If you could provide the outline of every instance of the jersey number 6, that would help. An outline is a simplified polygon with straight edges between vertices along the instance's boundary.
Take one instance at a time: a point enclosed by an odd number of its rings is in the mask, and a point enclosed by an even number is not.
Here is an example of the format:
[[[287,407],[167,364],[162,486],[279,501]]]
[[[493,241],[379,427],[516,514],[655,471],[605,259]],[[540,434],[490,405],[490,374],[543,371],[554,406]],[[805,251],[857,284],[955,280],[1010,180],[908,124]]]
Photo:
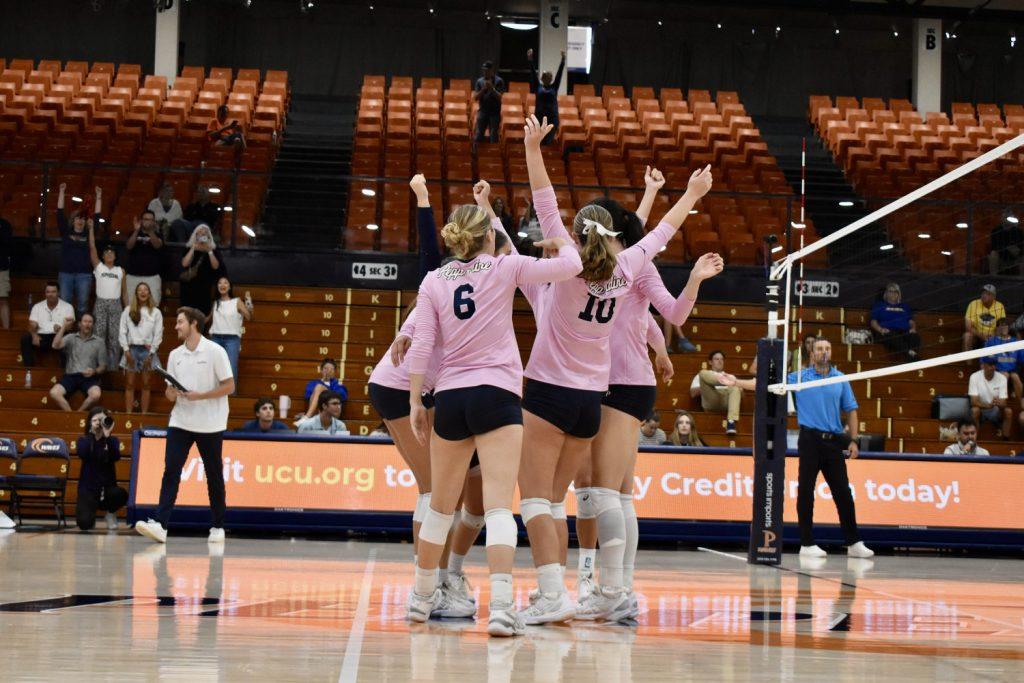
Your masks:
[[[463,320],[470,319],[474,314],[476,309],[475,302],[467,296],[475,291],[470,284],[465,284],[454,290],[453,310],[454,314],[458,319]]]

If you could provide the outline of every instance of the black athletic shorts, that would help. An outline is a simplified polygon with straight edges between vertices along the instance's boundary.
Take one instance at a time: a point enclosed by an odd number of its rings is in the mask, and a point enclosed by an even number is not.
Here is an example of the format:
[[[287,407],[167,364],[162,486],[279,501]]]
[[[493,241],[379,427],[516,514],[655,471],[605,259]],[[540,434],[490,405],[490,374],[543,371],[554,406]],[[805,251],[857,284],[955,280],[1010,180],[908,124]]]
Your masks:
[[[373,383],[369,383],[368,388],[371,404],[375,411],[385,420],[395,420],[408,417],[410,413],[409,400],[409,391],[396,389]],[[428,409],[434,407],[433,394],[427,393],[422,396],[423,405]]]
[[[481,385],[436,392],[434,396],[435,405],[434,430],[440,438],[453,441],[463,440],[473,436],[483,434],[508,425],[523,425],[521,398],[512,392],[489,385]]]
[[[609,386],[609,390],[602,400],[602,404],[630,415],[642,422],[650,415],[654,408],[656,397],[656,386],[626,385],[617,384]]]
[[[85,395],[93,386],[99,386],[100,382],[99,376],[95,375],[87,377],[80,373],[67,373],[57,382],[65,388],[68,397],[80,390]]]
[[[522,405],[524,409],[552,424],[568,435],[585,439],[595,437],[600,427],[600,407],[605,392],[567,388],[530,379],[526,379]]]

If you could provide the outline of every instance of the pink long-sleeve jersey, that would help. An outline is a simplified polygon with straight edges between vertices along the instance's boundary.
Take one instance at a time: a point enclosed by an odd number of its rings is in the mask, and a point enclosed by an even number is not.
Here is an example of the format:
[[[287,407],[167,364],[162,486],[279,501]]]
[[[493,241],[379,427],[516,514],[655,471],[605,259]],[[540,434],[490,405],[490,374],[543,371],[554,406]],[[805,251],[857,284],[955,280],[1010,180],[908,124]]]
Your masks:
[[[429,368],[432,351],[438,345],[441,359],[435,384],[435,391],[482,385],[496,386],[521,396],[523,369],[512,323],[513,298],[516,288],[527,284],[553,282],[574,278],[583,268],[576,247],[570,243],[563,246],[555,259],[540,259],[516,255],[493,257],[484,253],[466,262],[454,261],[428,274],[420,285],[414,341],[407,357],[411,374],[425,374]]]
[[[645,267],[669,241],[677,230],[664,221],[632,247],[621,251],[616,258],[617,264],[609,280],[589,283],[578,277],[553,284],[547,293],[547,300],[537,321],[538,330],[525,374],[530,379],[569,388],[602,392],[608,389],[611,359],[609,338],[614,328],[613,319],[621,314],[616,309],[620,298],[628,292]],[[558,237],[572,239],[561,221],[553,188],[549,186],[533,192],[534,206],[545,238]],[[639,318],[646,320],[646,313]]]
[[[400,365],[395,366],[391,360],[389,349],[376,364],[370,376],[368,381],[375,384],[404,391],[409,391],[409,362],[407,354]],[[438,349],[435,349],[423,381],[423,390],[428,392],[433,390],[438,366],[440,360]],[[402,336],[414,339],[417,305],[413,307],[395,338]]]
[[[670,322],[677,325],[684,324],[695,303],[682,293],[675,299],[666,289],[658,271],[652,263],[648,263],[636,279],[630,291],[618,299],[611,342],[611,364],[608,384],[649,386],[657,384],[646,347],[652,339],[649,328],[652,323],[663,341],[663,337],[656,323],[652,321],[647,309],[652,303],[656,310]]]

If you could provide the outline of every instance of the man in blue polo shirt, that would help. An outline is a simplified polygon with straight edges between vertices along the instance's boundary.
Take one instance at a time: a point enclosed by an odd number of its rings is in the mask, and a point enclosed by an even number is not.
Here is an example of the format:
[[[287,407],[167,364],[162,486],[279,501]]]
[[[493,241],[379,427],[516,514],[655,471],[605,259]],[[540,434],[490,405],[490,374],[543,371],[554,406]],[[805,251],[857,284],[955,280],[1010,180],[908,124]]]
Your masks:
[[[801,543],[800,555],[807,557],[824,557],[828,554],[813,542],[813,514],[815,489],[819,471],[823,474],[837,508],[849,557],[871,557],[874,553],[860,541],[853,498],[850,489],[843,449],[848,449],[849,457],[856,458],[858,454],[857,438],[858,434],[857,403],[849,384],[845,381],[831,384],[794,392],[794,396],[800,430],[798,444],[799,465],[797,509]],[[805,382],[843,375],[831,365],[831,344],[826,339],[818,338],[814,344],[810,366],[800,371],[799,382]],[[798,383],[798,373],[794,372],[787,377],[787,383]],[[841,413],[846,413],[849,432],[844,431]]]

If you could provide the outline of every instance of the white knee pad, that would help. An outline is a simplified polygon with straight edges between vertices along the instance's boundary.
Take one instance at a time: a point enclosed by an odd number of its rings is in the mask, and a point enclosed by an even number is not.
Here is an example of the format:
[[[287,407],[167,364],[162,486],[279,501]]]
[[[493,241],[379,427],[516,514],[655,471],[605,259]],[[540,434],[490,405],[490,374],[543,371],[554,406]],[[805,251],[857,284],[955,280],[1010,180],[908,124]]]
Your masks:
[[[462,524],[470,528],[478,530],[484,526],[485,522],[485,517],[472,514],[463,506],[461,520]]]
[[[595,499],[595,505],[597,512],[598,533],[601,547],[608,547],[625,544],[625,528],[622,504],[618,491],[604,488],[594,488],[592,492]]]
[[[566,520],[567,516],[564,498],[560,503],[551,503],[551,513],[554,520]]]
[[[495,508],[485,512],[486,532],[486,547],[501,545],[515,548],[517,544],[518,528],[511,510],[504,508]]]
[[[542,498],[528,498],[521,500],[520,509],[524,525],[534,518],[543,515],[552,515],[552,505],[550,501]]]
[[[431,498],[431,493],[426,493],[424,494],[419,494],[417,500],[413,515],[413,522],[423,523]]]
[[[437,545],[444,545],[446,541],[454,519],[454,514],[445,515],[428,507],[420,529],[419,539]]]
[[[575,495],[577,499],[577,519],[592,519],[596,518],[597,514],[594,502],[593,488],[588,487],[575,489]]]

